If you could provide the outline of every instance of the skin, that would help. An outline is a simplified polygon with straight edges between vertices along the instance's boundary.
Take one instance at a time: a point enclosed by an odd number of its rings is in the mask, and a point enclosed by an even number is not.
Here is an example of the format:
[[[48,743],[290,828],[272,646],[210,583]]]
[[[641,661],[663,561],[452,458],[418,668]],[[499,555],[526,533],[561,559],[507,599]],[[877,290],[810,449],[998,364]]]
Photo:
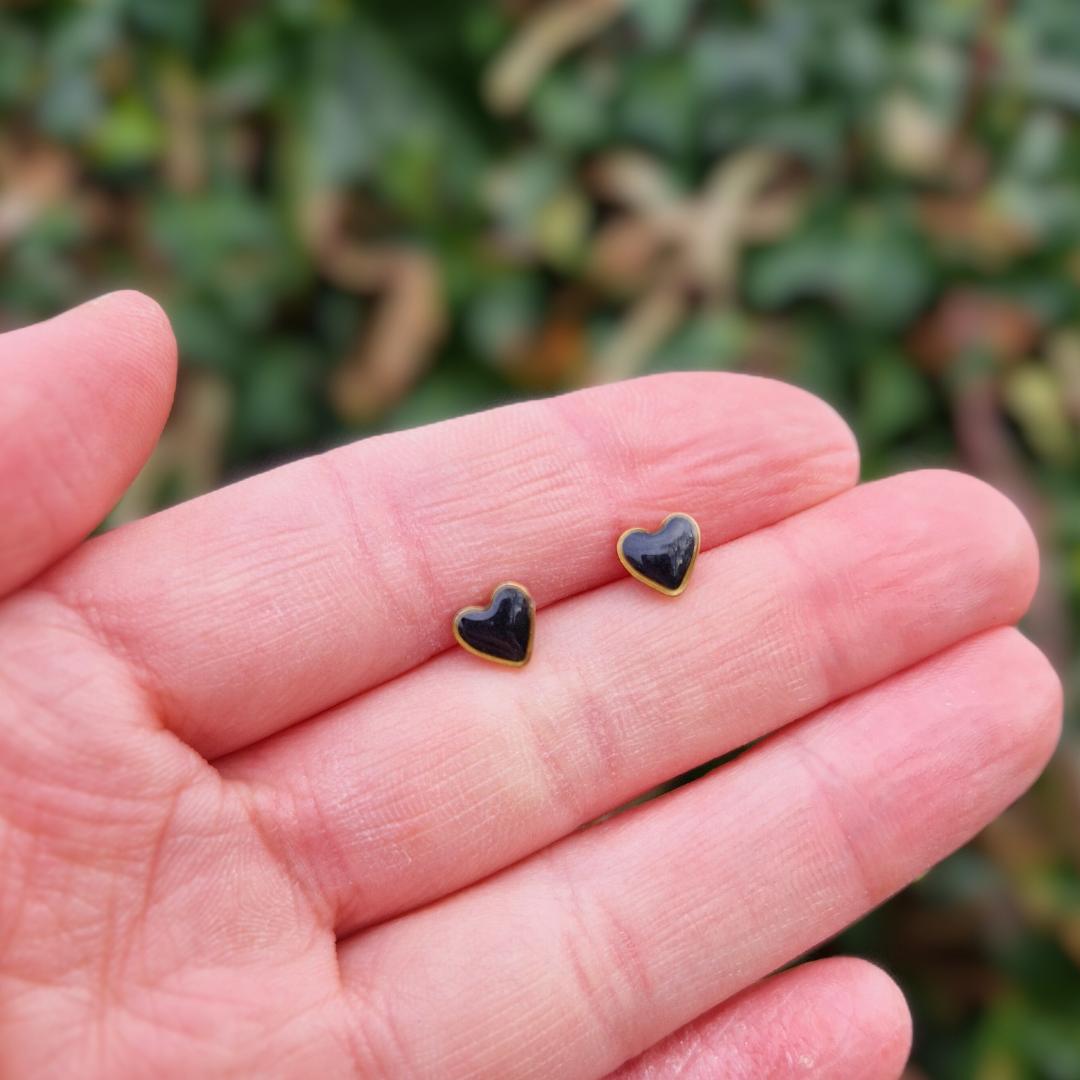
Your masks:
[[[911,1025],[901,994],[883,973],[857,960],[827,960],[766,977],[863,914],[967,840],[1032,784],[1054,748],[1061,718],[1060,686],[1045,659],[1014,629],[1037,583],[1037,547],[1017,510],[975,479],[925,472],[855,488],[859,462],[851,434],[824,404],[786,385],[721,373],[661,376],[364,441],[266,474],[82,544],[147,458],[169,411],[176,349],[161,310],[139,294],[119,293],[0,340],[0,1075],[28,1078],[312,1077],[375,1080],[750,1080],[897,1080],[908,1052]],[[452,646],[451,616],[509,578],[527,582],[539,606],[533,661],[519,671],[488,665]],[[654,527],[674,510],[696,517],[704,546],[687,593],[667,599],[625,576],[614,543],[628,526]],[[682,770],[758,739],[754,748],[697,783],[587,829],[580,828]]]

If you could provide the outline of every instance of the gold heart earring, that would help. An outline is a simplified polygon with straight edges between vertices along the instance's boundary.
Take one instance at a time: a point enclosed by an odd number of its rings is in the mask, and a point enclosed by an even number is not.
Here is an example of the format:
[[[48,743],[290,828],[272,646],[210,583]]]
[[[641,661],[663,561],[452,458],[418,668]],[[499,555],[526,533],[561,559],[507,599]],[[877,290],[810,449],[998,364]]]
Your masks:
[[[693,518],[684,514],[672,514],[665,519],[658,530],[652,533],[640,528],[632,528],[623,533],[617,544],[618,557],[630,574],[652,588],[668,596],[678,596],[686,589],[700,549],[701,537],[699,527]]]
[[[488,607],[468,607],[458,612],[453,621],[453,631],[456,641],[467,651],[484,659],[507,666],[522,667],[529,661],[532,651],[535,623],[535,604],[527,589],[514,582],[507,582],[495,588]]]

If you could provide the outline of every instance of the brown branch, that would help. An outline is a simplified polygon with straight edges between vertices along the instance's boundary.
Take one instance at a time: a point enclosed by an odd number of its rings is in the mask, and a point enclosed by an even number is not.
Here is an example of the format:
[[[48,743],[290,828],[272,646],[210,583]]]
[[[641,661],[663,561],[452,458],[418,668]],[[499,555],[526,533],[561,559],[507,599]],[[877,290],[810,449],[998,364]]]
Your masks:
[[[566,54],[591,38],[619,15],[627,4],[627,0],[554,0],[529,19],[500,56],[496,59],[485,80],[484,95],[489,107],[497,114],[507,115],[518,111],[525,105],[536,86],[551,67]]]

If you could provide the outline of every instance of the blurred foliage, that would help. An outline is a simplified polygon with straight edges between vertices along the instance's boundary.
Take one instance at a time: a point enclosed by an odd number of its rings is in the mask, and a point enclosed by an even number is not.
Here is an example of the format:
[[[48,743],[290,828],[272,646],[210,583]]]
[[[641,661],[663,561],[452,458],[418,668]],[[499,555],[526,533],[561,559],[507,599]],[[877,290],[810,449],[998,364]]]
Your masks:
[[[1026,626],[1074,686],[1073,626],[1080,615],[1080,23],[1075,0],[446,0],[423,5],[341,0],[8,0],[0,6],[0,326],[21,325],[108,289],[131,284],[161,299],[175,324],[184,364],[175,415],[154,459],[112,518],[121,521],[273,462],[377,430],[413,425],[516,398],[658,370],[728,367],[793,380],[834,402],[858,432],[868,478],[927,463],[969,469],[999,486],[1023,506],[1042,538],[1047,578]],[[917,1068],[934,1080],[1080,1080],[1080,757],[1074,727],[1041,785],[973,844],[846,934],[836,946],[881,958],[903,981],[917,1014]]]

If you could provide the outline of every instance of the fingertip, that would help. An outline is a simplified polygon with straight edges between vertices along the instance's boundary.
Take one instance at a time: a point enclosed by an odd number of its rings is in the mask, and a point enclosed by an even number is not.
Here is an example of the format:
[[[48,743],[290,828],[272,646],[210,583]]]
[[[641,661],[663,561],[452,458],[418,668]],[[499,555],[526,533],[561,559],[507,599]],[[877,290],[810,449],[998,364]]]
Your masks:
[[[947,470],[921,470],[892,478],[889,482],[897,500],[897,512],[922,513],[938,532],[947,530],[964,540],[974,588],[994,599],[995,616],[1002,624],[1018,622],[1030,605],[1039,581],[1039,549],[1032,528],[1017,506],[993,486],[968,474]]]
[[[678,372],[645,376],[619,384],[568,395],[561,401],[576,428],[598,443],[627,470],[634,468],[636,447],[617,436],[629,428],[652,432],[656,442],[666,445],[671,462],[707,490],[718,478],[718,463],[724,462],[724,484],[740,483],[748,501],[768,502],[768,509],[752,525],[758,528],[824,501],[853,487],[859,479],[860,463],[858,444],[849,426],[829,404],[805,390],[776,380],[729,372]],[[734,538],[726,533],[709,537],[712,543]],[[741,475],[732,469],[733,461],[741,467]]]
[[[909,1006],[901,988],[885,971],[864,959],[849,957],[837,957],[808,966],[818,968],[833,984],[833,994],[824,996],[824,1000],[842,1004],[851,1020],[851,1031],[843,1040],[855,1060],[862,1058],[871,1067],[866,1072],[876,1080],[896,1080],[903,1072],[909,1059],[913,1040],[913,1022]]]
[[[808,430],[813,431],[817,437],[809,441],[811,450],[835,475],[842,486],[840,490],[846,490],[858,483],[861,471],[861,453],[857,438],[849,424],[830,403],[802,388],[774,380],[751,376],[739,376],[767,386],[771,392],[782,395],[791,411],[805,416]]]
[[[78,318],[83,311],[95,319],[97,332],[117,347],[117,355],[125,384],[138,392],[148,407],[156,404],[163,425],[171,406],[175,387],[178,364],[178,349],[169,318],[159,303],[149,296],[136,290],[118,290],[95,299],[58,318]]]
[[[898,1080],[906,1065],[912,1044],[912,1017],[901,989],[883,970],[862,959],[837,957],[801,964],[754,985],[650,1049],[612,1075],[620,1080],[651,1080],[656,1077],[677,1075],[688,1080],[710,1080],[714,1076],[752,1077],[756,1080],[788,1080],[796,1074],[821,1080]]]
[[[760,426],[763,434],[785,439],[795,451],[826,461],[849,487],[858,481],[860,469],[860,452],[854,432],[835,408],[821,398],[797,386],[774,379],[740,373],[698,371],[659,374],[629,381],[626,386],[635,388],[650,401],[679,397],[688,410],[708,410],[713,403],[735,401],[745,409],[744,415]]]
[[[28,352],[70,383],[67,394],[50,393],[42,402],[41,419],[45,425],[52,419],[46,409],[69,418],[76,445],[84,448],[93,471],[85,478],[100,489],[99,499],[107,503],[101,515],[113,506],[145,463],[162,433],[173,403],[178,363],[176,340],[166,313],[154,299],[136,290],[119,290],[91,300],[27,332],[41,331],[40,337],[29,345]],[[78,470],[78,464],[69,457],[69,469]]]
[[[878,726],[867,730],[867,757],[878,754],[872,774],[881,787],[895,786],[898,858],[883,864],[882,896],[894,891],[943,856],[969,840],[1024,793],[1039,777],[1057,746],[1062,726],[1062,691],[1060,679],[1045,656],[1014,627],[998,627],[974,635],[883,685],[887,694],[899,694],[880,708]],[[904,774],[902,742],[885,739],[884,716],[905,716],[905,740],[919,745],[918,775],[896,784],[897,774]],[[907,855],[922,850],[918,858],[907,862]]]
[[[998,742],[996,759],[1006,763],[1018,793],[1031,785],[1043,771],[1058,746],[1063,726],[1063,689],[1061,679],[1044,653],[1017,629],[1008,627],[990,633],[984,647],[988,647],[984,658],[986,682],[996,681],[998,699],[1014,702],[1014,708],[1004,715],[993,733]]]
[[[973,514],[982,524],[985,536],[992,539],[999,558],[1000,572],[1012,583],[1014,600],[1017,606],[1017,619],[1029,608],[1038,585],[1040,570],[1040,558],[1038,542],[1030,523],[1016,504],[999,490],[983,480],[964,473],[942,471],[934,474],[943,483],[951,487],[949,497],[968,506]]]

